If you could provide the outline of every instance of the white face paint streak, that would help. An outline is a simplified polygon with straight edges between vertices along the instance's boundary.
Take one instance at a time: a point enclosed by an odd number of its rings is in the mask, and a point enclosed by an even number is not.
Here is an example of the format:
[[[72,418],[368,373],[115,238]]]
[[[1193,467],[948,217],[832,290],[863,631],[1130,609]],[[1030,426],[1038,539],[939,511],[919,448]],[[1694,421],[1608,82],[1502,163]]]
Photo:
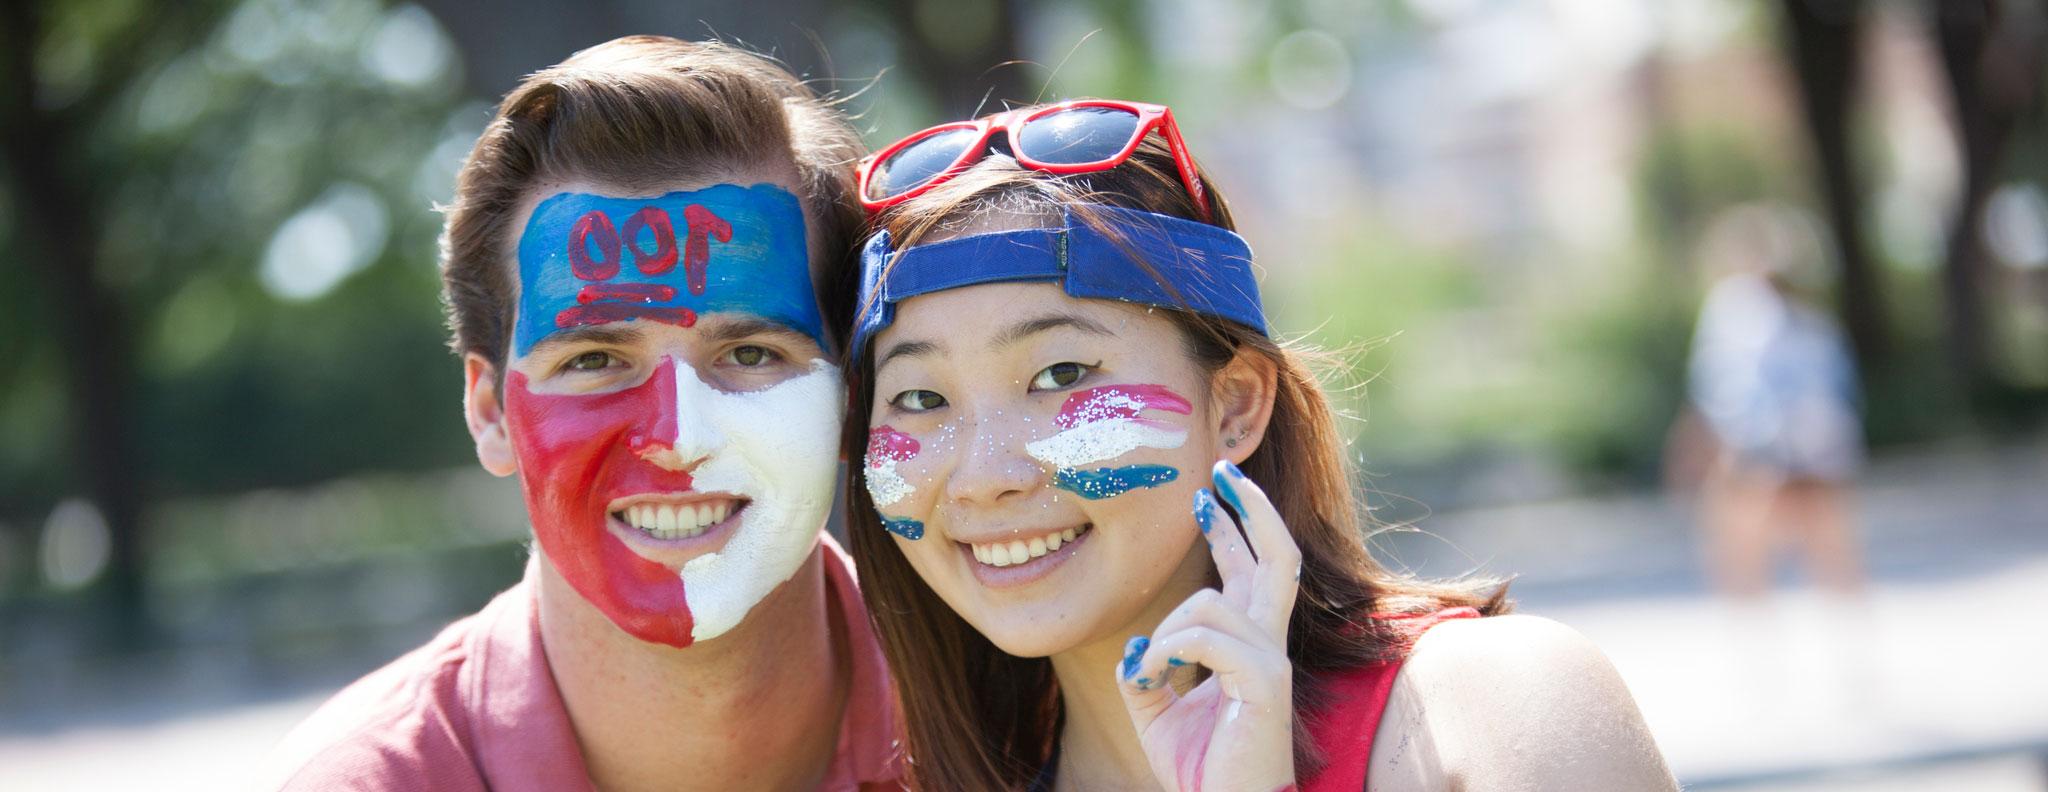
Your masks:
[[[877,507],[884,507],[892,505],[915,493],[915,488],[897,470],[898,460],[882,458],[877,465],[875,457],[870,457],[870,462],[866,468],[864,477],[866,488]]]
[[[1155,422],[1121,418],[1082,424],[1026,445],[1027,453],[1042,462],[1058,467],[1072,468],[1118,457],[1142,447],[1165,449],[1180,448],[1188,438],[1186,430],[1159,425]]]
[[[701,417],[730,440],[693,472],[695,490],[710,492],[732,492],[750,498],[736,532],[720,551],[691,559],[680,571],[694,623],[692,638],[699,642],[722,634],[738,624],[757,603],[794,574],[813,549],[832,503],[844,388],[837,366],[815,358],[808,373],[756,392],[722,393],[704,384],[687,366],[677,366],[678,389],[692,391],[678,397],[703,406]]]

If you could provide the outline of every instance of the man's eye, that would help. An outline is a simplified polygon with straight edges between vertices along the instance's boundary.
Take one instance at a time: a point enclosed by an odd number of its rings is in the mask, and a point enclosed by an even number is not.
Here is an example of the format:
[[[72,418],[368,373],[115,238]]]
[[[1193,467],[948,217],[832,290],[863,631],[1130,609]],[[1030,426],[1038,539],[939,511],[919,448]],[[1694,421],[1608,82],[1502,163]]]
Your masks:
[[[1055,390],[1065,388],[1081,380],[1092,367],[1074,362],[1061,362],[1045,368],[1036,374],[1030,384],[1031,390]]]
[[[752,345],[748,345],[735,348],[727,353],[727,357],[732,363],[744,367],[756,367],[770,364],[778,361],[780,357],[777,353],[764,347]]]
[[[902,411],[914,413],[935,410],[945,405],[946,401],[943,396],[935,392],[927,390],[907,390],[898,394],[890,400],[890,404]]]
[[[593,371],[605,369],[613,364],[614,358],[609,353],[598,351],[581,353],[565,363],[564,368],[569,370],[586,371]]]

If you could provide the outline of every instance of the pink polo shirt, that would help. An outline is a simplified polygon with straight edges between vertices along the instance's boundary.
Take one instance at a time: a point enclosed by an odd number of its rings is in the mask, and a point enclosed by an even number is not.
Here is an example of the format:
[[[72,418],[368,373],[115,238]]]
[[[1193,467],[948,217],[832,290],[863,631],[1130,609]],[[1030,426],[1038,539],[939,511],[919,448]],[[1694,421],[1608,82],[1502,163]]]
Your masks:
[[[525,578],[473,615],[451,624],[430,642],[345,688],[286,736],[266,760],[263,788],[298,790],[592,790],[576,737],[541,643],[535,597],[537,567],[529,563]],[[835,754],[820,790],[900,789],[902,776],[892,684],[845,552],[827,535],[821,541],[835,627],[843,631],[851,652],[851,682]]]

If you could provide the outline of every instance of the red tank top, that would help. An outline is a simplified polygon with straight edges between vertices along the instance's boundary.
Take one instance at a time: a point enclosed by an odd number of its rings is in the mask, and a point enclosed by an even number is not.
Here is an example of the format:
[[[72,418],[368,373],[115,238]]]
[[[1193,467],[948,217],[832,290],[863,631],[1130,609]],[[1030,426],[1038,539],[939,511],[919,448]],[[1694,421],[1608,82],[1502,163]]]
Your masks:
[[[1394,659],[1323,677],[1328,700],[1318,715],[1308,722],[1307,731],[1326,762],[1319,773],[1302,779],[1297,788],[1302,792],[1359,792],[1364,791],[1376,732],[1403,660]],[[1443,620],[1480,617],[1480,613],[1472,607],[1455,607],[1428,614],[1394,617],[1409,633],[1411,642]]]

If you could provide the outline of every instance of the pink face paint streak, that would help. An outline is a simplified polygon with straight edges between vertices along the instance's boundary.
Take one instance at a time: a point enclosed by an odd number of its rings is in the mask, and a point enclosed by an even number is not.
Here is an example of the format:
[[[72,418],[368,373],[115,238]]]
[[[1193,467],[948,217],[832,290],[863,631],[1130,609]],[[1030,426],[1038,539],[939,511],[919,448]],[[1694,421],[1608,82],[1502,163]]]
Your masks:
[[[1150,409],[1185,415],[1190,414],[1192,406],[1188,400],[1163,385],[1137,384],[1104,386],[1075,392],[1069,396],[1054,419],[1055,425],[1063,429],[1070,429],[1083,424],[1115,419],[1138,419],[1144,410]]]
[[[911,436],[885,425],[871,430],[866,455],[866,464],[870,467],[880,467],[884,461],[907,461],[915,457],[921,450],[919,442]]]
[[[523,373],[512,371],[507,376],[506,410],[531,520],[543,551],[571,586],[622,629],[640,639],[681,647],[691,645],[694,622],[679,572],[634,554],[612,531],[607,506],[617,498],[637,493],[690,491],[693,483],[689,473],[665,470],[642,459],[639,454],[676,436],[676,364],[665,357],[645,383],[615,392],[580,395],[533,394]]]

